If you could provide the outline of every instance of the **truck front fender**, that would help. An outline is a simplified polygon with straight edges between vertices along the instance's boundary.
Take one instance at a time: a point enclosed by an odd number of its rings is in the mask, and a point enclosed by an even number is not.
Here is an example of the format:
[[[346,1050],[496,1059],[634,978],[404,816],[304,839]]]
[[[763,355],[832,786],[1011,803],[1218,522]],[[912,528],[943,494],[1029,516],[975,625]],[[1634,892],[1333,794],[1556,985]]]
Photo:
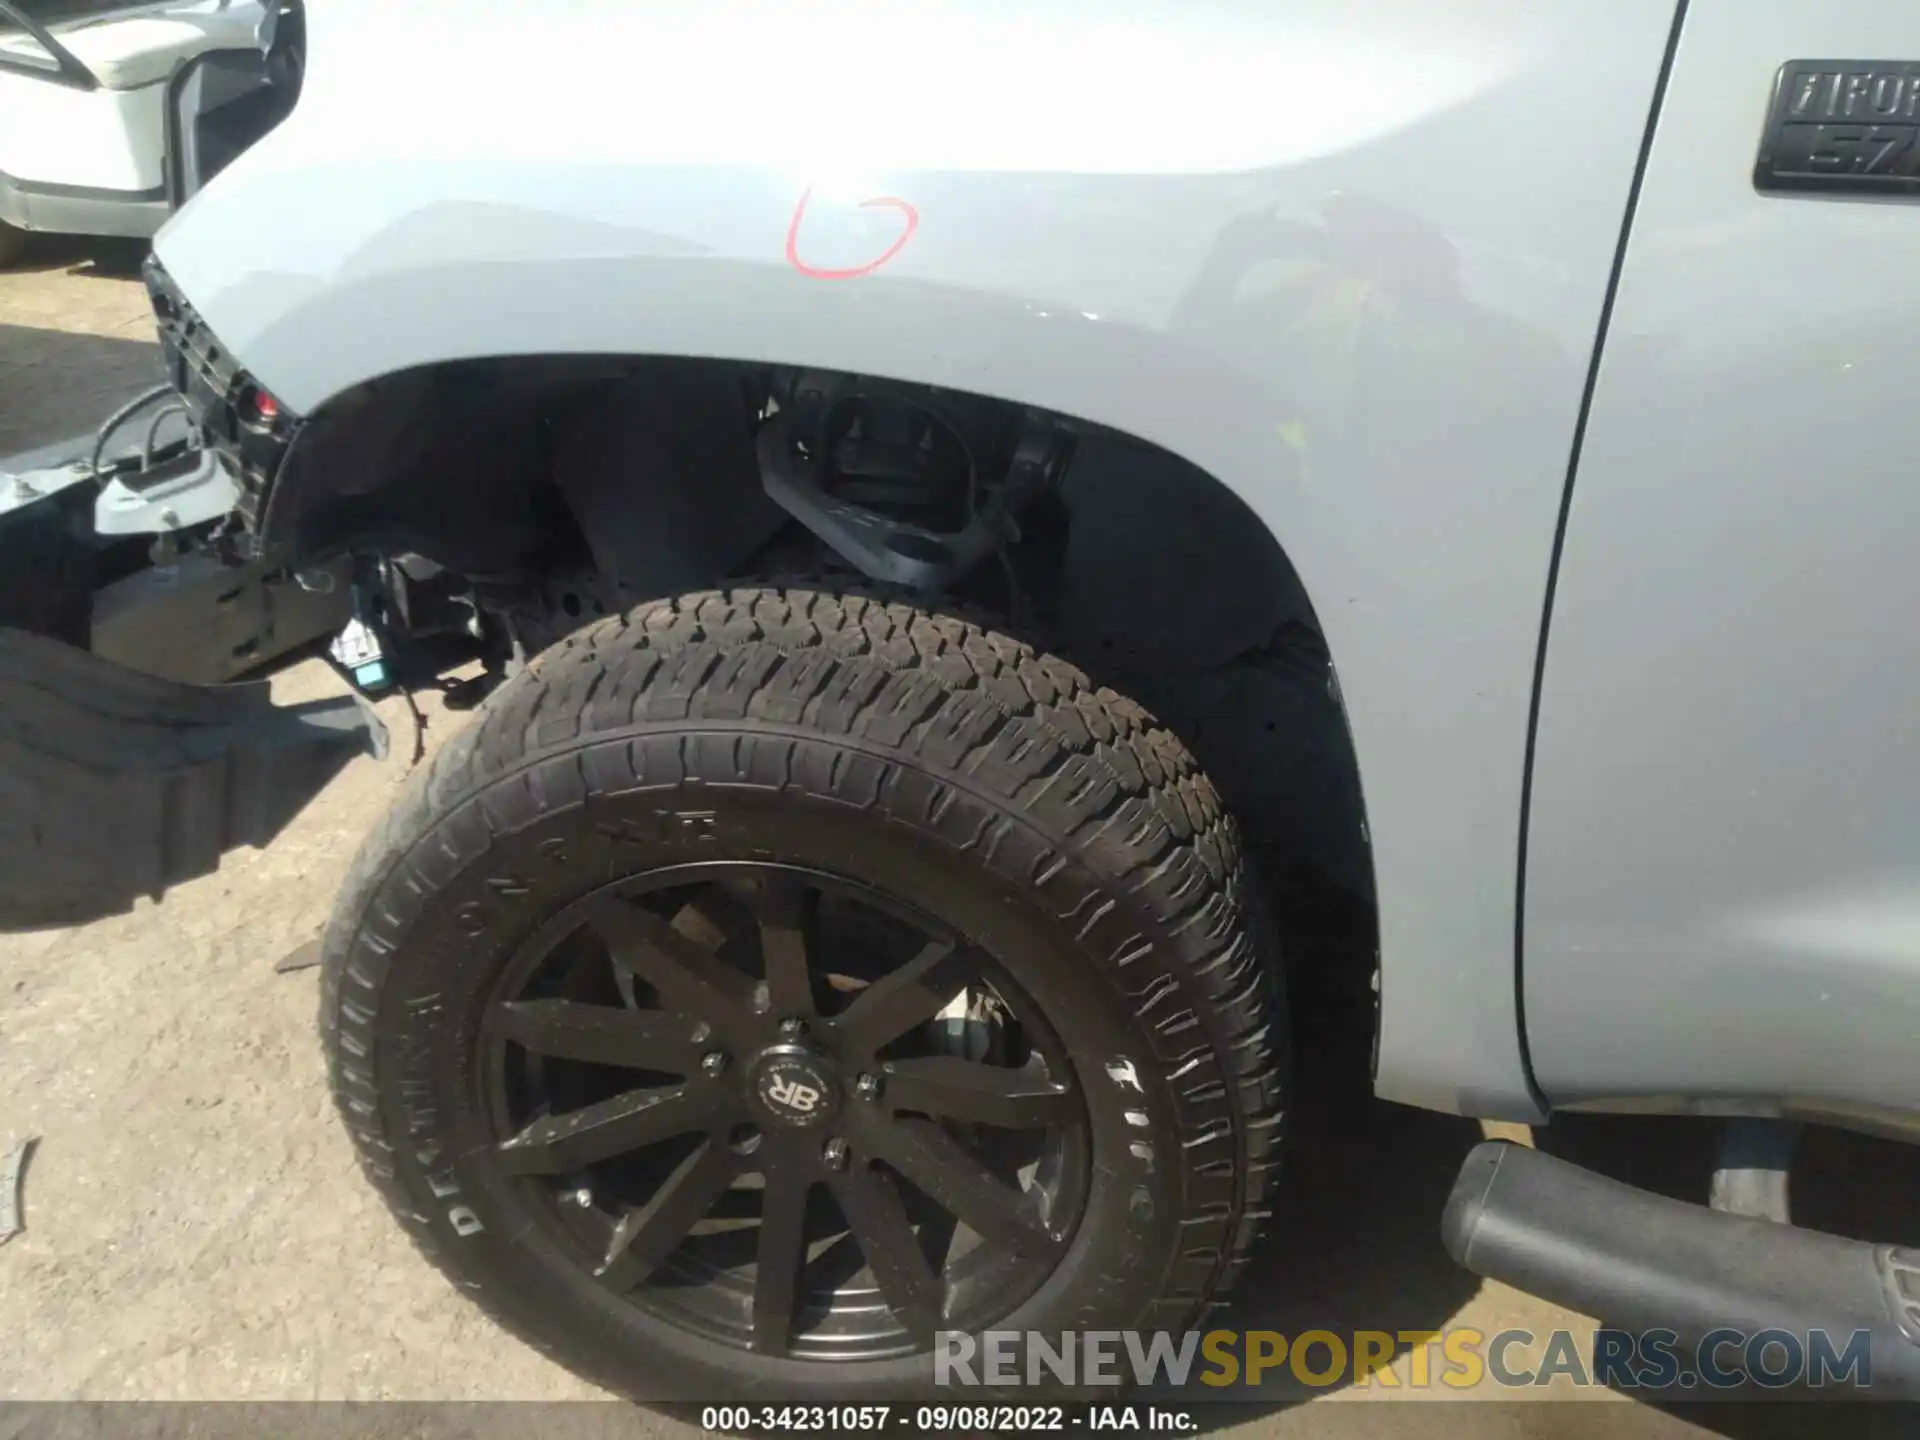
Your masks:
[[[293,116],[190,203],[159,239],[158,257],[216,334],[283,406],[309,416],[368,380],[456,360],[504,356],[687,356],[821,367],[957,388],[1080,417],[1152,442],[1202,468],[1243,499],[1285,549],[1321,618],[1345,694],[1372,831],[1384,967],[1379,1092],[1437,1108],[1536,1119],[1516,1018],[1515,893],[1524,758],[1543,595],[1588,364],[1674,9],[1673,0],[1485,0],[1440,9],[1416,0],[1310,0],[1221,12],[1163,0],[1098,14],[1077,6],[768,6],[737,0],[668,9],[594,0],[529,13],[444,1],[330,0],[311,15],[305,92]]]

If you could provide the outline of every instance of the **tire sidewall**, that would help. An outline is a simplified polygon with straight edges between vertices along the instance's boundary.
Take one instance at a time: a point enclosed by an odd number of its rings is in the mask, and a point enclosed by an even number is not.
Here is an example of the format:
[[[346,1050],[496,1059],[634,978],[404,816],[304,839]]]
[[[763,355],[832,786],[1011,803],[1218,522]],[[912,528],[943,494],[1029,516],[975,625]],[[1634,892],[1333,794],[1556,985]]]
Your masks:
[[[499,1318],[613,1388],[648,1401],[830,1394],[863,1401],[925,1395],[934,1380],[932,1356],[827,1365],[752,1355],[688,1332],[600,1287],[543,1209],[533,1182],[504,1175],[489,1159],[495,1141],[478,1070],[480,1020],[520,949],[559,910],[611,882],[667,867],[721,861],[773,861],[814,867],[910,900],[996,956],[1065,1042],[1088,1113],[1094,1154],[1082,1223],[1056,1273],[997,1329],[1043,1331],[1132,1328],[1150,1320],[1180,1257],[1183,1218],[1195,1205],[1171,1074],[1202,1040],[1180,1024],[1178,938],[1129,891],[1006,804],[942,773],[943,807],[912,803],[927,767],[869,746],[773,729],[686,726],[622,733],[543,753],[467,795],[433,822],[374,885],[355,922],[330,937],[344,964],[338,1023],[343,1047],[371,1071],[374,1113],[356,1117],[377,1134],[416,1228]],[[767,756],[742,769],[741,742],[779,750],[784,786],[750,781]],[[648,766],[648,752],[674,749],[678,766]]]

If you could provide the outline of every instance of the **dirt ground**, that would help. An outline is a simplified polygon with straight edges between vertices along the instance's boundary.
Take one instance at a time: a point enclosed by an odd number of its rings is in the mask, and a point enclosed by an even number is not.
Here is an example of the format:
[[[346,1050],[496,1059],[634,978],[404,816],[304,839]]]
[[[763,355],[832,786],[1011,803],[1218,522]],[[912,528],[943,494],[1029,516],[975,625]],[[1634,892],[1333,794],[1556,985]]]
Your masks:
[[[315,1031],[316,972],[274,973],[275,962],[318,933],[353,851],[404,775],[402,763],[356,760],[271,849],[232,855],[222,870],[124,916],[69,931],[0,937],[0,1153],[25,1136],[40,1136],[25,1182],[25,1232],[0,1249],[0,1399],[386,1400],[593,1399],[598,1393],[492,1325],[417,1255],[362,1181],[327,1097]],[[1473,1124],[1376,1103],[1364,1094],[1364,1056],[1309,1046],[1288,1187],[1270,1245],[1220,1325],[1299,1330],[1589,1327],[1577,1317],[1459,1272],[1439,1249],[1435,1222],[1459,1159],[1480,1134]],[[156,373],[135,251],[50,245],[0,282],[0,455],[78,431]],[[1407,1394],[1376,1386],[1315,1399],[1295,1388],[1217,1419],[1260,1436],[1435,1433],[1440,1404],[1356,1408],[1345,1401]],[[1480,1408],[1445,1434],[1631,1435],[1695,1433],[1670,1416],[1616,1398],[1554,1392],[1571,1403]],[[326,669],[309,664],[275,681],[283,697],[312,697],[336,684]],[[679,1422],[622,1410],[622,1433],[682,1433]],[[465,718],[428,709],[435,743]]]

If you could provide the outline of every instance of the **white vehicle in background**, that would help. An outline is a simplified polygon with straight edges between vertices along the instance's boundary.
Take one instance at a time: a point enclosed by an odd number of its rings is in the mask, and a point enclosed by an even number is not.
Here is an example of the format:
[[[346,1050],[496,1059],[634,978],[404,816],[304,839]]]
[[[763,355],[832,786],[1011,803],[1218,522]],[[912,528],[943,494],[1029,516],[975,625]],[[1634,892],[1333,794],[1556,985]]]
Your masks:
[[[124,0],[0,0],[0,265],[17,257],[30,230],[141,238],[156,233],[181,197],[176,176],[181,157],[208,137],[184,132],[173,117],[279,105],[289,87],[269,85],[262,66],[262,36],[278,22],[280,5],[259,0],[170,0],[133,5]],[[216,170],[230,154],[202,167]],[[248,133],[262,133],[257,118]]]

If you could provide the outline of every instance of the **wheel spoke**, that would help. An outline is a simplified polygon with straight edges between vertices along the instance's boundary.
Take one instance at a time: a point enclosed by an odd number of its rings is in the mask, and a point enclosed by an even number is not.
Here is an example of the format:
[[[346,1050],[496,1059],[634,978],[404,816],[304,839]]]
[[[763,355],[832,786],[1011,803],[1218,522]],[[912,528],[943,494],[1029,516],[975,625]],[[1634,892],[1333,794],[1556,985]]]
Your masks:
[[[931,1344],[943,1314],[942,1286],[921,1249],[897,1189],[887,1177],[866,1166],[832,1177],[832,1187],[841,1209],[886,1303],[917,1344]]]
[[[686,1021],[678,1016],[661,1011],[634,1011],[610,1005],[593,1005],[558,999],[536,999],[497,1004],[487,1015],[488,1031],[539,1055],[593,1063],[690,1075],[700,1068],[701,1049],[693,1044]]]
[[[759,928],[763,967],[772,1014],[783,1018],[812,1015],[815,1009],[807,937],[810,891],[795,877],[777,871],[766,874],[760,889]]]
[[[1079,1115],[1079,1105],[1071,1088],[1026,1069],[989,1065],[949,1055],[895,1061],[883,1067],[887,1079],[885,1096],[888,1108],[918,1111],[945,1118],[1013,1129],[1037,1129],[1071,1124]]]
[[[651,1304],[656,1288],[672,1287],[677,1318],[736,1349],[786,1362],[823,1344],[854,1359],[931,1346],[940,1328],[1024,1306],[1062,1257],[1089,1190],[1088,1111],[1073,1072],[1054,1062],[1057,1040],[991,958],[961,933],[847,879],[770,860],[681,867],[608,885],[542,933],[547,951],[525,957],[520,986],[478,1016],[488,1112],[498,1120],[495,1163],[554,1210],[561,1231],[589,1247],[575,1258],[576,1278],[603,1286],[609,1304]]]
[[[1043,1256],[1058,1247],[1039,1215],[1030,1208],[1021,1192],[994,1176],[939,1126],[926,1121],[881,1119],[867,1128],[862,1141],[872,1152],[883,1158],[930,1198],[990,1242],[1004,1245],[1026,1256]]]
[[[947,941],[932,941],[909,962],[874,982],[858,995],[836,1022],[836,1027],[854,1045],[874,1051],[938,1013],[966,983],[961,951]]]
[[[536,1120],[497,1147],[503,1167],[516,1174],[560,1174],[712,1124],[723,1105],[724,1091],[711,1084],[692,1082],[684,1085],[633,1090],[592,1105]]]
[[[753,1299],[754,1349],[773,1354],[785,1354],[789,1349],[802,1272],[806,1261],[805,1219],[811,1183],[803,1177],[771,1168],[766,1172]]]
[[[630,972],[651,984],[660,996],[662,1008],[701,1019],[723,1028],[735,1028],[745,1021],[750,1009],[750,983],[745,975],[638,904],[615,897],[596,906],[591,923],[606,941],[615,966]]]
[[[627,1210],[615,1226],[604,1261],[596,1273],[609,1287],[623,1292],[644,1281],[665,1260],[730,1187],[739,1172],[738,1158],[721,1142],[705,1138],[662,1183],[645,1205]]]

